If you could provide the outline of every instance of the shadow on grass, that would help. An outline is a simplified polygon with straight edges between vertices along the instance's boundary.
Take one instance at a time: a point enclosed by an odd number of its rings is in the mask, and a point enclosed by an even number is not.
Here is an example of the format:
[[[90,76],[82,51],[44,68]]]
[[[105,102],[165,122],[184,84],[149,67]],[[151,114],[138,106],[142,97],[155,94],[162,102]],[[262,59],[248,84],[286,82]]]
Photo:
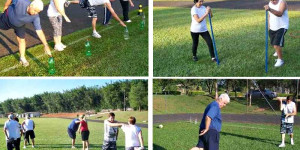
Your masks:
[[[44,64],[37,58],[30,53],[31,52],[26,51],[26,55],[31,59],[40,67],[44,68],[45,70],[49,69],[47,68],[49,67]]]
[[[225,135],[234,136],[240,138],[244,138],[244,139],[256,141],[260,142],[267,143],[274,145],[278,146],[276,145],[282,141],[274,140],[265,139],[256,137],[251,137],[249,136],[236,134],[232,133],[224,132],[220,132],[220,136],[221,135],[227,136]]]
[[[39,144],[38,143],[37,148],[44,148],[59,149],[64,148],[68,149],[66,148],[71,148],[71,143],[69,144]],[[90,143],[89,148],[96,148],[100,149],[102,148],[102,144],[91,144]],[[82,144],[75,144],[75,147],[78,149],[82,148]],[[121,149],[122,150],[126,148],[123,146],[117,146],[117,149]]]
[[[153,149],[158,150],[166,150],[166,149],[156,144],[153,144]]]
[[[13,50],[1,39],[0,38],[0,43],[4,46],[9,53],[10,54],[14,54]],[[10,43],[16,46],[18,46],[15,42],[10,39],[4,34],[0,32],[0,35],[7,39]],[[17,61],[18,59],[19,61],[19,57],[15,55],[13,55]]]

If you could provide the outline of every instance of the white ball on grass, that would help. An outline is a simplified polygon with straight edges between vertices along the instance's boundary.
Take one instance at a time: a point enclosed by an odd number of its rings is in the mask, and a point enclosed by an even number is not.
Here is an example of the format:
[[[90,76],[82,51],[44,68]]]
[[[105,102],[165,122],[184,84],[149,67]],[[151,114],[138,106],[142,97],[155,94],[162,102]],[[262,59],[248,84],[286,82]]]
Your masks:
[[[161,124],[160,123],[159,128],[163,128],[163,125]]]

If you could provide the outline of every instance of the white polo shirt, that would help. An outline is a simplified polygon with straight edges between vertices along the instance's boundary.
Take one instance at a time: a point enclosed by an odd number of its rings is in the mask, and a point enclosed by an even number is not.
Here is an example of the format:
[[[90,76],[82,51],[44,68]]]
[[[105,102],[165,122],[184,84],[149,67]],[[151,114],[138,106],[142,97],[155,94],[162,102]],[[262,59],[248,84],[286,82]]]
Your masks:
[[[198,8],[194,5],[191,10],[191,17],[192,19],[190,31],[196,33],[206,32],[207,30],[206,19],[205,19],[201,22],[200,23],[195,20],[193,16],[196,15],[198,15],[199,18],[203,16],[204,15],[206,11],[206,7],[204,6],[200,6],[202,7]]]
[[[16,140],[16,139],[22,137],[20,136],[20,132],[21,128],[20,125],[17,121],[13,120],[9,120],[7,121],[6,121],[4,125],[4,129],[8,129],[6,131],[8,135],[8,136],[10,139],[13,138]],[[6,139],[7,141],[7,138]]]
[[[139,127],[135,125],[122,125],[121,129],[122,129],[125,134],[125,147],[140,147],[141,145],[139,141],[138,135],[141,131],[140,127]]]
[[[61,15],[56,8],[54,2],[54,0],[51,0],[49,5],[48,8],[47,13],[48,17],[56,17]],[[58,2],[58,7],[63,10],[64,8],[64,2],[66,1],[60,0]]]
[[[27,119],[23,122],[25,122],[24,127],[25,131],[34,130],[33,126],[34,124],[33,120],[29,119]]]

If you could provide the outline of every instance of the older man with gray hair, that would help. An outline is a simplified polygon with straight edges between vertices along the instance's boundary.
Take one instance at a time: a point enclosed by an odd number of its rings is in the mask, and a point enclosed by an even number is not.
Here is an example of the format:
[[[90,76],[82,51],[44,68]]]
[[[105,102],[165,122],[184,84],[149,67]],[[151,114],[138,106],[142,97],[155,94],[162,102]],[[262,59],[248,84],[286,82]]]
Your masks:
[[[43,31],[40,22],[40,18],[38,14],[42,11],[44,6],[42,1],[40,0],[33,0],[32,2],[28,0],[7,0],[4,7],[4,13],[0,14],[0,29],[5,30],[14,29],[16,35],[19,46],[20,58],[20,62],[24,67],[28,66],[29,64],[25,57],[26,44],[25,39],[26,27],[24,26],[28,23],[32,23],[33,24],[37,34],[44,46],[45,53],[52,57],[50,49],[47,42]]]
[[[10,114],[8,117],[9,121],[8,119],[4,124],[4,132],[6,139],[7,150],[13,150],[15,147],[15,150],[20,150],[20,141],[21,133],[20,135],[21,128],[19,124],[16,120],[13,119],[15,118],[14,114]]]
[[[198,144],[190,150],[204,150],[202,149],[209,150],[219,150],[219,132],[221,131],[222,121],[221,112],[221,108],[225,107],[230,101],[228,94],[221,94],[218,98],[207,106],[204,112],[199,131],[199,137]]]

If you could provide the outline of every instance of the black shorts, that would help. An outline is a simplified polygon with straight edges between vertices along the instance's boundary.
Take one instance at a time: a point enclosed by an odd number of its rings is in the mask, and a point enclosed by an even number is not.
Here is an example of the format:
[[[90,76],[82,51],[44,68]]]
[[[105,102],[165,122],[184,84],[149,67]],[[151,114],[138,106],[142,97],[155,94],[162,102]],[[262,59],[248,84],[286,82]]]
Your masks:
[[[284,37],[287,31],[287,29],[281,28],[276,31],[270,30],[269,31],[269,36],[271,41],[271,45],[275,45],[277,46],[284,47]]]
[[[10,23],[7,12],[7,9],[5,12],[1,14],[0,19],[0,29],[5,30],[14,29],[15,34],[20,38],[23,39],[25,38],[26,29],[25,25],[24,25],[20,27],[16,27],[11,24]]]
[[[71,130],[73,129],[68,128],[67,130],[68,134],[71,139],[76,139],[76,131]]]
[[[86,131],[82,131],[81,133],[82,141],[86,141],[90,138],[89,137],[90,132],[88,130]]]
[[[199,148],[204,148],[206,150],[219,150],[219,140],[220,136],[218,131],[210,129],[209,131],[202,136],[199,137],[199,140],[197,145],[195,146]],[[199,130],[199,134],[200,132],[202,130]]]
[[[103,143],[102,150],[117,150],[116,141],[103,141]]]
[[[34,131],[33,130],[30,130],[26,131],[24,135],[26,139],[28,139],[30,135],[30,139],[34,139],[35,137]]]
[[[89,1],[88,0],[87,5],[88,17],[95,18],[97,18],[97,12],[95,7],[90,5]]]

